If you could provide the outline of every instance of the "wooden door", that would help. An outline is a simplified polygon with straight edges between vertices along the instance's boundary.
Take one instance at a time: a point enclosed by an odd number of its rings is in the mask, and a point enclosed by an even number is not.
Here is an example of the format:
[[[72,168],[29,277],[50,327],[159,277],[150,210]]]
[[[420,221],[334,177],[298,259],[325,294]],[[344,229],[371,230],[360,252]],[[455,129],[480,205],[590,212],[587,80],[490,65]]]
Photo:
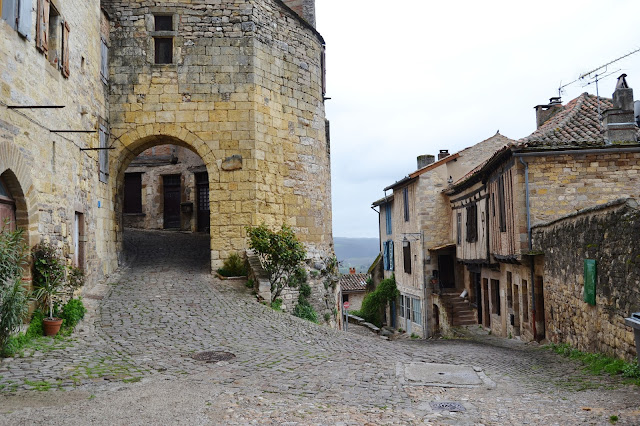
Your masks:
[[[200,232],[208,232],[210,225],[209,189],[208,178],[208,172],[195,173],[197,196],[197,230]]]
[[[4,182],[0,178],[0,230],[4,230],[11,231],[15,230],[16,217],[15,216],[15,203]]]
[[[442,288],[455,288],[455,283],[454,266],[453,257],[450,255],[438,255],[438,263],[440,286]]]
[[[180,213],[181,187],[180,185],[181,175],[167,175],[163,177],[164,207],[164,229],[173,228],[180,228]]]

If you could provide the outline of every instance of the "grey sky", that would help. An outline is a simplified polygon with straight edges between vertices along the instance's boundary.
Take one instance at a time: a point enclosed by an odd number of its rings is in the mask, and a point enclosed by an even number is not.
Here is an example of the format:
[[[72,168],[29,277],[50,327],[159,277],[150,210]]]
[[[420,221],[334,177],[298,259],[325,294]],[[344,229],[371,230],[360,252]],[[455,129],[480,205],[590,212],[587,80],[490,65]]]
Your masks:
[[[377,214],[370,209],[371,202],[382,197],[382,189],[416,169],[416,155],[436,154],[440,148],[454,152],[492,136],[499,129],[503,135],[517,140],[535,130],[534,105],[548,103],[549,98],[558,94],[558,87],[597,67],[640,47],[639,31],[640,1],[546,1],[457,1],[448,3],[417,0],[394,2],[379,0],[316,0],[317,27],[327,42],[328,91],[327,116],[331,122],[333,225],[334,236],[377,237]],[[600,94],[610,98],[618,75],[624,72],[631,87],[636,90],[636,99],[640,99],[640,52],[608,67],[602,74],[614,73],[599,83]],[[584,81],[566,87],[562,96],[563,104],[584,92],[596,93],[595,83],[583,88]]]

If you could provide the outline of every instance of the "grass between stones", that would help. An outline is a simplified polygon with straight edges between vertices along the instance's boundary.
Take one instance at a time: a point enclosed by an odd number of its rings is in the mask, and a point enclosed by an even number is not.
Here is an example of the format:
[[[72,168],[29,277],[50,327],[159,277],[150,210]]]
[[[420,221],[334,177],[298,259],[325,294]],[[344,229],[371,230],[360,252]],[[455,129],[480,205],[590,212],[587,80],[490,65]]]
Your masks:
[[[624,378],[624,383],[640,386],[640,367],[637,362],[633,363],[629,363],[623,360],[596,353],[583,352],[576,349],[567,344],[552,344],[545,346],[557,353],[569,358],[583,362],[584,370],[594,375],[608,374],[611,376],[620,376]],[[587,384],[581,382],[582,386],[576,386],[581,388]]]

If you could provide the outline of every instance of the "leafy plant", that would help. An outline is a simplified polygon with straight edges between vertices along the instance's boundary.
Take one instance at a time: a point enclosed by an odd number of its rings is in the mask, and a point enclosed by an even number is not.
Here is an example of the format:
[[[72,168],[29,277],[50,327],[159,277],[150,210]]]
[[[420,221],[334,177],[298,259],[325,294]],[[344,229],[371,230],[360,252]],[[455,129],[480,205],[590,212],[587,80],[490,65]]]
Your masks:
[[[359,312],[361,317],[367,321],[374,324],[379,327],[382,325],[382,321],[383,311],[389,302],[397,299],[400,293],[397,288],[394,275],[393,277],[382,280],[375,291],[368,293],[365,297],[363,301]]]
[[[420,337],[415,333],[411,333],[410,338],[413,339],[417,339]]]
[[[73,328],[84,316],[87,311],[83,303],[81,298],[69,300],[63,307],[60,317],[65,320],[64,324],[66,328],[67,327]]]
[[[265,224],[255,227],[246,227],[247,233],[249,240],[249,247],[256,252],[260,260],[262,266],[269,275],[271,289],[272,301],[275,301],[280,295],[283,289],[295,280],[300,279],[295,274],[301,263],[306,258],[306,252],[301,242],[299,242],[293,230],[284,224],[278,232],[274,232],[268,229]]]
[[[246,265],[244,259],[236,253],[231,253],[229,257],[224,261],[222,268],[218,269],[218,273],[223,276],[227,277],[238,276],[247,276],[247,270]]]
[[[26,265],[28,252],[27,245],[24,239],[24,231],[20,228],[11,232],[6,221],[0,236],[0,351],[4,351],[10,336],[19,329],[27,313],[27,306],[28,300],[27,293],[21,281],[24,266]]]
[[[299,302],[294,309],[293,315],[307,320],[318,324],[318,317],[316,312],[312,306],[305,299],[303,303]]]
[[[281,299],[277,299],[273,301],[272,301],[270,305],[272,309],[273,309],[276,311],[282,311],[282,307],[283,300]]]

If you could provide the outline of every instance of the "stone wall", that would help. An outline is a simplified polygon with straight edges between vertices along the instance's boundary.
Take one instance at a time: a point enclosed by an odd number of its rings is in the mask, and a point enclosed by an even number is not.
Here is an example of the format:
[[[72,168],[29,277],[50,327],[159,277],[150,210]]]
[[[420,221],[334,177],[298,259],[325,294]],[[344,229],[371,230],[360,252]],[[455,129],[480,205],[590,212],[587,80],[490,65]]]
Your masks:
[[[545,285],[544,292],[548,339],[554,342],[566,342],[583,351],[600,352],[632,360],[636,355],[632,330],[624,325],[624,318],[640,310],[640,210],[635,200],[630,199],[609,203],[597,208],[587,209],[550,223],[537,226],[533,229],[534,249],[544,251],[544,263]],[[584,275],[583,267],[585,259],[595,259],[597,264],[596,305],[592,306],[583,301]]]
[[[30,245],[45,241],[53,243],[71,264],[74,254],[75,239],[82,240],[84,268],[90,283],[116,268],[116,254],[106,243],[110,236],[110,227],[106,221],[110,204],[109,189],[98,180],[98,151],[81,151],[81,148],[95,148],[99,146],[98,133],[64,133],[51,130],[97,130],[99,124],[109,118],[105,97],[106,89],[100,79],[100,29],[102,16],[98,2],[88,2],[84,0],[52,1],[60,16],[69,26],[69,76],[65,77],[59,65],[61,56],[60,34],[50,36],[49,58],[36,48],[36,17],[35,0],[27,38],[23,37],[4,20],[0,20],[0,62],[2,70],[0,85],[0,171],[17,201],[18,225],[26,229]],[[9,109],[9,106],[64,106],[64,108],[20,109]],[[77,212],[84,229],[78,236],[74,236],[74,224]]]
[[[136,155],[150,147],[162,143],[170,143],[188,147],[196,152],[206,164],[210,187],[212,267],[217,269],[230,252],[244,250],[247,245],[244,226],[264,223],[275,229],[284,223],[292,226],[312,257],[318,259],[332,256],[329,147],[325,132],[321,60],[323,41],[319,34],[281,3],[273,0],[178,1],[160,6],[144,1],[112,1],[103,2],[112,16],[110,60],[111,143],[117,148],[111,155],[110,166],[116,213],[113,218],[117,232],[122,230],[116,214],[121,208],[123,171]],[[173,37],[173,64],[154,64],[154,15],[171,15],[175,31],[159,35]],[[225,159],[241,155],[241,167],[230,170],[223,168]]]

